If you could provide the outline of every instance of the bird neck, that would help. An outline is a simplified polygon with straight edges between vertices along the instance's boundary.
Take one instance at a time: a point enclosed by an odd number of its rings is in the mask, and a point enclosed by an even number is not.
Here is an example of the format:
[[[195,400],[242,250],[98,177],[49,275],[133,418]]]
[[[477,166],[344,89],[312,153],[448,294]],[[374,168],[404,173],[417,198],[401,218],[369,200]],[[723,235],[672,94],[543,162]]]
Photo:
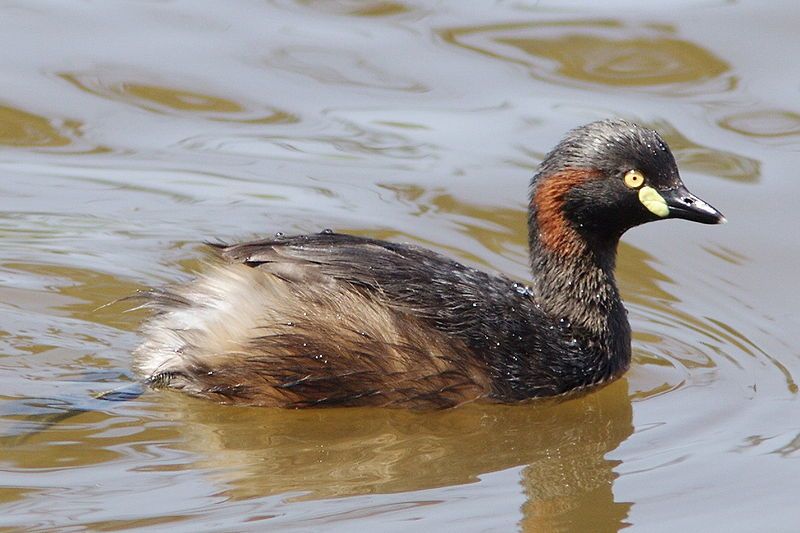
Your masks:
[[[546,314],[554,319],[567,319],[573,326],[577,326],[590,333],[601,334],[608,331],[610,315],[624,313],[614,274],[614,268],[616,252],[615,248],[608,250],[593,250],[587,246],[578,255],[562,255],[546,249],[535,239],[531,239],[533,283],[534,293],[541,308]]]
[[[548,394],[559,394],[572,389],[583,389],[606,381],[621,374],[631,363],[631,331],[614,276],[617,246],[621,232],[606,227],[575,224],[565,214],[566,199],[571,188],[592,179],[592,173],[576,171],[561,171],[555,179],[533,179],[528,223],[534,298],[537,309],[549,319],[547,349],[535,348],[539,353],[520,368],[520,396],[539,395],[543,376],[558,376],[551,385]]]
[[[609,328],[621,321],[627,329],[627,321],[615,279],[614,272],[619,234],[605,235],[595,234],[585,228],[577,228],[564,217],[562,201],[553,202],[541,196],[542,187],[532,200],[528,223],[533,285],[538,304],[546,314],[556,320],[563,318],[592,335],[615,334]]]
[[[534,297],[538,307],[551,320],[550,328],[568,339],[566,351],[577,349],[581,357],[549,357],[543,365],[561,377],[556,393],[572,389],[582,389],[605,382],[618,376],[628,368],[631,360],[631,330],[614,277],[616,243],[606,243],[602,246],[592,247],[585,243],[580,254],[563,256],[545,248],[536,232],[532,232],[531,249]],[[533,371],[540,372],[541,360]],[[539,378],[535,376],[529,382],[536,382]]]

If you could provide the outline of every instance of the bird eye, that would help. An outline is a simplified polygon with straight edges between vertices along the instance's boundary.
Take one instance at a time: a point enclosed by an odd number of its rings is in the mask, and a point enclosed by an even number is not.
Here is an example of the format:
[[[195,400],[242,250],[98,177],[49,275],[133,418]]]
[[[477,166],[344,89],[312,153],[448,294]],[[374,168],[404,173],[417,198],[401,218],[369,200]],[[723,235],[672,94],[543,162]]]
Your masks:
[[[637,170],[630,170],[625,174],[624,179],[625,184],[630,188],[634,189],[638,188],[642,186],[645,180],[645,176],[641,171]]]

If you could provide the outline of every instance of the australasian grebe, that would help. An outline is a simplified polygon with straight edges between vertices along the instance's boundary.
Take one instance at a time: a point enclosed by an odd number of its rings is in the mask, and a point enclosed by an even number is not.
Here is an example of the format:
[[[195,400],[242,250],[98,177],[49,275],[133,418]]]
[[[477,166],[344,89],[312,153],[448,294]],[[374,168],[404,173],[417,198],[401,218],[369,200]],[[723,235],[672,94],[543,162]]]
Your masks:
[[[689,192],[682,183],[672,152],[656,132],[621,120],[595,122],[571,131],[545,158],[531,184],[528,223],[532,278],[530,289],[504,277],[487,274],[422,248],[330,232],[268,239],[232,245],[214,244],[221,259],[191,283],[143,293],[155,314],[142,326],[146,340],[135,352],[136,365],[149,383],[228,403],[288,407],[339,406],[447,407],[478,399],[507,402],[564,394],[609,382],[625,372],[631,360],[630,326],[613,275],[618,238],[629,228],[654,220],[681,218],[708,224],[725,222],[721,213]]]

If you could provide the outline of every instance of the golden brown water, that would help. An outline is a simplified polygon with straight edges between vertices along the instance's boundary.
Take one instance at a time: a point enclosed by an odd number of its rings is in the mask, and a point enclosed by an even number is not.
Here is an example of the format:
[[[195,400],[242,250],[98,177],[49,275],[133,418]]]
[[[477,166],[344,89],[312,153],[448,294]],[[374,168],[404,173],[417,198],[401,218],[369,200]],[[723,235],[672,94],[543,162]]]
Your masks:
[[[800,254],[797,211],[800,117],[797,3],[716,1],[642,2],[484,2],[280,1],[213,4],[166,2],[8,2],[0,6],[0,388],[0,528],[65,529],[367,531],[615,531],[628,525],[641,531],[795,531],[800,520],[795,500],[800,467],[798,262]],[[592,120],[616,115],[659,128],[675,151],[688,186],[727,214],[730,224],[714,228],[669,221],[633,230],[620,250],[618,273],[634,331],[634,366],[624,379],[590,396],[566,402],[516,406],[473,406],[442,412],[416,413],[375,409],[287,411],[225,407],[172,394],[151,392],[120,403],[93,398],[99,392],[135,383],[129,360],[142,316],[106,302],[189,275],[204,255],[199,240],[217,237],[231,240],[278,232],[338,230],[424,244],[480,267],[526,278],[525,198],[527,182],[539,160],[567,129]]]

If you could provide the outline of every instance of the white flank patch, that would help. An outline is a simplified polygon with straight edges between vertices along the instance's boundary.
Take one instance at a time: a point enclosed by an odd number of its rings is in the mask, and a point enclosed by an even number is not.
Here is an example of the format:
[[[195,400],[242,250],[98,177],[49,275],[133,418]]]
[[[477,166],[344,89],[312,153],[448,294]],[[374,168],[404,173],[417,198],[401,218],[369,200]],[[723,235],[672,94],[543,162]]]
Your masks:
[[[269,282],[271,275],[244,265],[217,265],[210,268],[196,280],[187,284],[171,288],[171,292],[188,301],[189,305],[156,303],[155,307],[163,312],[143,324],[142,331],[147,339],[134,352],[135,364],[139,372],[148,377],[166,371],[176,371],[183,367],[187,357],[212,357],[217,354],[241,351],[244,344],[255,335],[259,324],[269,323],[271,303],[290,296],[279,292],[288,292],[284,283]]]

